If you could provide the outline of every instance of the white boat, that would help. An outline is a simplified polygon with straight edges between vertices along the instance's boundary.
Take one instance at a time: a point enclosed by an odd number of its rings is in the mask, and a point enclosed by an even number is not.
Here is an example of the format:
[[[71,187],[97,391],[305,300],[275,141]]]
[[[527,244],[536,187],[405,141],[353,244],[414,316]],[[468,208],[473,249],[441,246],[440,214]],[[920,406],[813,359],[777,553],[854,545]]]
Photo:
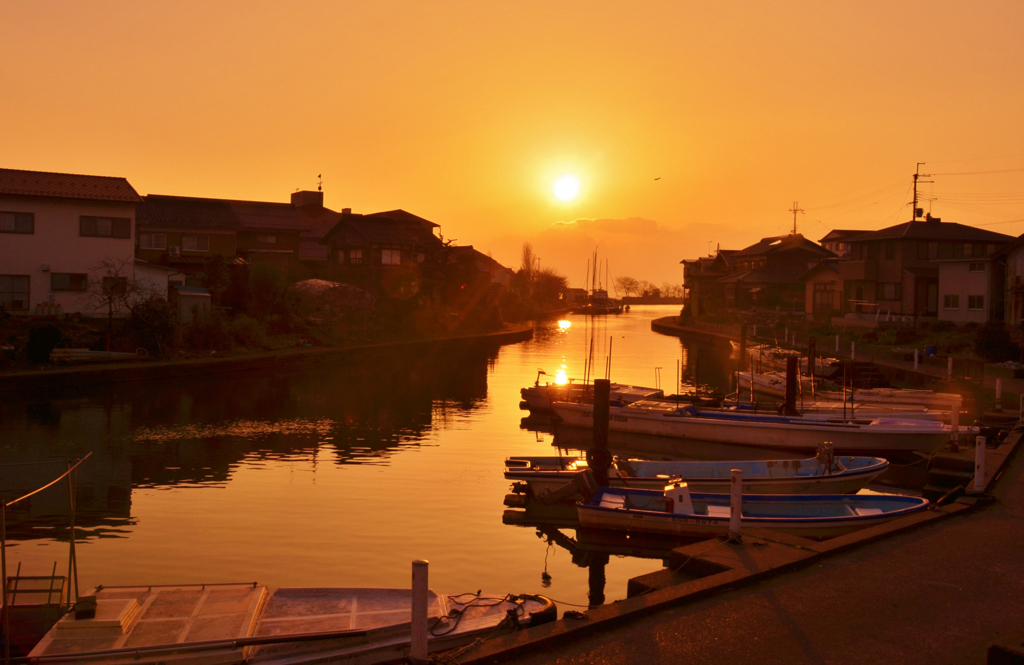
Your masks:
[[[788,358],[794,357],[799,359],[799,370],[803,373],[808,373],[808,364],[807,359],[800,351],[773,347],[766,345],[748,347],[747,351],[752,367],[757,368],[767,368],[785,371]],[[840,361],[835,358],[819,356],[815,358],[815,375],[821,375],[825,369]]]
[[[728,533],[730,520],[730,494],[716,494],[688,493],[683,485],[666,487],[663,491],[622,488],[600,488],[590,502],[576,503],[580,525],[584,527],[697,538],[720,536]],[[756,527],[771,529],[811,539],[826,539],[892,520],[926,509],[929,500],[917,497],[894,495],[754,495],[743,494],[742,499],[741,529]]]
[[[854,402],[911,405],[949,409],[962,407],[963,395],[951,393],[939,393],[929,390],[887,388],[849,389],[845,394],[845,400]],[[784,398],[786,378],[783,372],[738,372],[738,382],[741,389],[749,390],[753,382],[755,392]],[[829,401],[844,401],[844,391],[830,387],[830,382],[816,381],[814,393],[816,398]],[[809,377],[802,377],[798,384],[805,394],[812,393]]]
[[[520,389],[523,401],[519,406],[536,413],[545,412],[551,412],[553,401],[574,401],[593,395],[594,385],[581,382],[575,382],[571,379],[564,383],[547,383],[541,386],[538,374],[538,379],[535,385]],[[611,400],[626,404],[640,400],[664,397],[664,392],[660,389],[624,384],[612,383],[610,389]]]
[[[733,444],[792,451],[815,451],[821,442],[832,442],[837,453],[853,455],[885,455],[895,452],[934,452],[951,440],[952,428],[938,422],[882,419],[860,422],[818,420],[779,415],[718,412],[705,413],[693,405],[680,406],[667,402],[640,401],[628,406],[610,408],[609,426],[611,430],[676,438]],[[593,404],[557,402],[552,405],[555,413],[565,425],[589,428],[593,426]],[[977,428],[960,428],[960,432],[971,435]]]
[[[661,489],[670,482],[683,479],[694,492],[714,493],[730,491],[731,469],[740,469],[743,473],[744,488],[755,494],[835,494],[854,493],[887,469],[888,461],[883,458],[839,456],[832,455],[830,464],[827,458],[760,460],[728,461],[659,461],[616,458],[608,473],[609,486],[648,489]],[[541,457],[508,457],[505,462],[505,478],[512,481],[525,482],[532,497],[544,497],[574,481],[575,474],[589,468],[585,458],[545,456]]]
[[[411,591],[406,589],[282,588],[268,595],[266,587],[252,583],[179,586],[98,587],[94,590],[95,616],[77,619],[73,610],[54,625],[32,651],[29,658],[45,662],[208,664],[213,663],[246,663],[287,664],[326,662],[367,664],[403,660],[409,655],[411,638]],[[555,619],[556,609],[551,601],[541,596],[442,595],[428,592],[428,650],[433,653],[463,646],[482,636]]]

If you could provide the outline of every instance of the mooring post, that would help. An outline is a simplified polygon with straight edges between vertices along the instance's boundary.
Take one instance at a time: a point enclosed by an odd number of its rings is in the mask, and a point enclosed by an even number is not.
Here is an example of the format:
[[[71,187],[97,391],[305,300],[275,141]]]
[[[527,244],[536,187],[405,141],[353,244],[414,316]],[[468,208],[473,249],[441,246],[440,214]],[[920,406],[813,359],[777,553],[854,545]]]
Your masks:
[[[789,344],[789,330],[787,326],[784,330],[784,344]]]
[[[1003,389],[1002,378],[996,378],[996,390],[995,411],[1000,412],[1002,409],[1002,403]]]
[[[851,361],[855,360],[856,353],[856,349],[855,342],[851,340]]]
[[[410,660],[415,663],[426,663],[428,654],[427,642],[428,634],[428,560],[414,560],[412,564],[411,637]]]
[[[607,448],[610,413],[610,379],[596,379],[594,383],[594,407],[593,440],[592,446],[587,456],[588,466],[593,473],[599,486],[608,487],[608,470],[611,464],[611,457]],[[678,384],[676,390],[678,393]]]
[[[974,491],[978,493],[984,493],[986,482],[986,471],[985,467],[986,457],[986,437],[982,436],[976,436],[975,464],[975,468]]]
[[[947,379],[952,381],[953,377],[953,358],[949,356],[947,364]]]
[[[838,333],[835,337],[835,352],[839,354],[840,348],[840,339]]]
[[[753,324],[752,337],[756,338],[757,336],[757,324]]]
[[[784,410],[786,415],[791,416],[797,415],[796,407],[797,387],[797,377],[799,358],[791,356],[786,358],[786,372],[785,401]]]
[[[731,469],[731,476],[730,524],[729,529],[728,540],[732,542],[741,542],[742,491],[742,470],[738,469]]]
[[[919,351],[918,349],[914,349],[914,369],[915,371],[919,369]]]
[[[959,424],[960,412],[959,408],[954,408],[952,413],[951,432],[951,440],[950,447],[953,452],[957,452],[959,449],[958,443],[959,429]]]
[[[738,370],[742,372],[745,368],[746,360],[746,325],[742,323],[740,331],[739,361],[738,366]]]

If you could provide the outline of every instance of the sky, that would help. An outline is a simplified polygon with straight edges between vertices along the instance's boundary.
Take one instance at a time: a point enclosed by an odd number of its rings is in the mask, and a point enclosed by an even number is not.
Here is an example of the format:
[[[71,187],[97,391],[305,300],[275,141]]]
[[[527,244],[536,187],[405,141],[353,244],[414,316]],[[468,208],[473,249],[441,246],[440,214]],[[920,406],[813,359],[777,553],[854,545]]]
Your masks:
[[[792,230],[794,202],[798,202],[797,230],[816,241],[832,229],[876,229],[910,220],[911,177],[920,161],[922,206],[936,216],[1016,236],[1024,233],[1024,2],[777,0],[771,2],[413,1],[308,2],[148,0],[144,2],[6,0],[0,4],[0,167],[126,177],[139,193],[282,201],[298,189],[315,189],[321,173],[327,207],[365,213],[401,208],[438,223],[445,238],[473,246],[514,268],[527,241],[542,262],[581,286],[594,250],[611,275],[680,284],[683,259],[705,255],[716,247],[735,249]],[[579,180],[579,194],[567,202],[555,197],[554,182],[568,174]]]

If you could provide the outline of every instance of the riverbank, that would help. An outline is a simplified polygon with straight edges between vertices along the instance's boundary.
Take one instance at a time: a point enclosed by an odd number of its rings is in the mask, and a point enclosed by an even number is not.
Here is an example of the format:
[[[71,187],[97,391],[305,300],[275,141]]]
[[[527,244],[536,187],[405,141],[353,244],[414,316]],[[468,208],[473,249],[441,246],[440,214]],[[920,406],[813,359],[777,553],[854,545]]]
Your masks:
[[[991,643],[1019,649],[1024,633],[1019,617],[1024,613],[1024,582],[1005,571],[1016,569],[1024,526],[1024,460],[1015,455],[1023,434],[1016,430],[999,448],[987,450],[985,495],[963,497],[947,506],[820,543],[759,530],[746,530],[741,545],[713,539],[671,551],[667,568],[631,580],[628,599],[588,610],[583,615],[485,642],[458,656],[461,663],[519,662],[527,663],[742,662],[814,663],[833,662],[982,662]]]
[[[475,344],[501,345],[515,343],[532,339],[534,330],[533,325],[517,325],[493,332],[473,335],[334,347],[297,348],[258,352],[236,356],[94,364],[86,366],[66,367],[47,366],[42,369],[4,373],[0,382],[0,394],[19,393],[29,395],[70,386],[80,387],[197,376],[229,372],[241,372],[311,363],[333,362],[356,354],[393,349],[435,351]]]

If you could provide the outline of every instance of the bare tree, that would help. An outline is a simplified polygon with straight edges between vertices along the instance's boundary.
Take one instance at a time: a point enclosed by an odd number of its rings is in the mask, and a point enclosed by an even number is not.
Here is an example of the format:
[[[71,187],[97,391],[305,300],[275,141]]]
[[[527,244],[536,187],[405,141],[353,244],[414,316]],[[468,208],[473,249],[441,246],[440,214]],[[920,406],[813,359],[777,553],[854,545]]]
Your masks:
[[[107,256],[91,268],[87,288],[83,296],[86,304],[96,311],[107,311],[108,329],[113,327],[113,318],[115,313],[131,311],[135,302],[143,300],[152,295],[147,284],[140,284],[133,279],[134,260],[131,256],[122,258]]]
[[[640,282],[632,277],[626,276],[622,276],[614,278],[614,283],[615,287],[618,291],[622,292],[625,297],[629,297],[640,289]]]
[[[526,278],[528,283],[531,283],[535,267],[536,260],[531,243],[525,242],[522,247],[521,260],[521,267],[520,269]]]

